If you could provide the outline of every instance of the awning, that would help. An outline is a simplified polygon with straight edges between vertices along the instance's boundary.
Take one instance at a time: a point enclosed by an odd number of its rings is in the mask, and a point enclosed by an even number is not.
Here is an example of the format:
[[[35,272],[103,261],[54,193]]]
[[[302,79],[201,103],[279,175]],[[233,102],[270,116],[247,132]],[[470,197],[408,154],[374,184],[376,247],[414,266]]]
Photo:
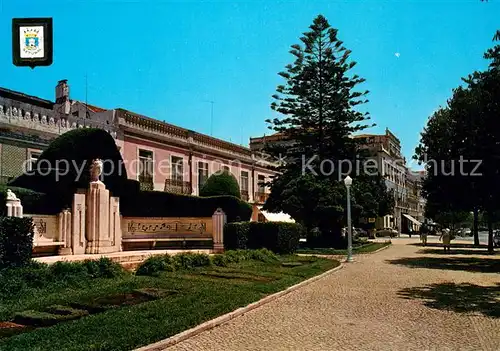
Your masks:
[[[404,218],[405,217],[413,223],[417,225],[421,225],[421,223],[417,220],[411,216],[407,214],[403,214]]]
[[[289,215],[282,212],[278,213],[272,213],[264,211],[259,208],[259,212],[264,216],[267,221],[272,222],[282,222],[295,223],[295,222]]]

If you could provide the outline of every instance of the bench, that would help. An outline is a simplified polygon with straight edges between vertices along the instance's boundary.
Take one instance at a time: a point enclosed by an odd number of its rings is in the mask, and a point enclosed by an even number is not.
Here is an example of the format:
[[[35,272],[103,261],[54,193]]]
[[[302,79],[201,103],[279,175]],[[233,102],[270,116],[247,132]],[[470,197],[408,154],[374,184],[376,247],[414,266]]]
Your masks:
[[[128,237],[122,238],[122,243],[136,243],[145,242],[150,244],[150,248],[153,249],[156,247],[157,242],[176,242],[183,241],[181,242],[190,241],[211,241],[214,239],[210,236],[188,236],[164,237],[143,237],[139,238],[136,236],[132,238]]]
[[[62,246],[66,244],[64,242],[52,241],[42,241],[40,242],[35,242],[33,243],[33,247],[56,246]]]

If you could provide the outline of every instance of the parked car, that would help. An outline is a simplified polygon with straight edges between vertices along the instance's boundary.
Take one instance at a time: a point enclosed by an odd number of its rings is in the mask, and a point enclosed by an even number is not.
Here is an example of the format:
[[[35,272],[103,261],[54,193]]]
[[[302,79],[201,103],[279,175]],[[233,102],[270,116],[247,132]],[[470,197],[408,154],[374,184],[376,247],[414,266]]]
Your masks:
[[[363,237],[367,237],[368,236],[368,232],[365,230],[361,228],[354,228],[355,232],[356,230],[357,236]]]
[[[376,232],[376,236],[387,236],[394,237],[398,236],[399,233],[396,229],[392,228],[381,228],[383,229],[378,229]]]

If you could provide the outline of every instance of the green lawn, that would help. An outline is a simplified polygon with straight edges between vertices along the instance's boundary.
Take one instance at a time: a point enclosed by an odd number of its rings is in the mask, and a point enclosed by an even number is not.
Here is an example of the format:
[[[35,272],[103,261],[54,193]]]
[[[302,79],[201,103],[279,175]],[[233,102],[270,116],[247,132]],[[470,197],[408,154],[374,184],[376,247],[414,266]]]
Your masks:
[[[0,300],[0,321],[12,320],[16,313],[28,310],[43,311],[53,305],[73,306],[120,293],[130,293],[138,289],[157,288],[173,293],[158,299],[124,307],[110,309],[106,311],[49,327],[40,328],[17,335],[0,339],[0,350],[129,350],[161,340],[243,306],[337,266],[340,262],[319,258],[291,256],[282,256],[278,262],[270,263],[251,261],[230,264],[226,267],[209,266],[187,271],[163,272],[157,277],[128,275],[118,278],[98,278],[65,286],[40,289],[21,297]],[[290,262],[298,262],[302,264],[294,264]]]
[[[347,255],[347,250],[341,250],[330,248],[306,248],[297,250],[297,253],[302,254],[328,255]],[[353,254],[369,253],[373,252],[383,247],[390,245],[390,242],[381,243],[375,242],[371,242],[353,248]]]

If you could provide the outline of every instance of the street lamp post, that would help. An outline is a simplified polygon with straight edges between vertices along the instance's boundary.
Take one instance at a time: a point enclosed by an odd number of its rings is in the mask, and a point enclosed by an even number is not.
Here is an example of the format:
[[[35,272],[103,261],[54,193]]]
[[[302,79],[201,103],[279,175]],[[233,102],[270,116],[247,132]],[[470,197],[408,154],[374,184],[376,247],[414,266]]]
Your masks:
[[[347,258],[347,262],[351,262],[353,261],[352,254],[352,235],[351,214],[350,192],[350,188],[352,184],[352,178],[348,176],[344,179],[344,183],[346,187],[347,193],[347,215],[348,237]]]

